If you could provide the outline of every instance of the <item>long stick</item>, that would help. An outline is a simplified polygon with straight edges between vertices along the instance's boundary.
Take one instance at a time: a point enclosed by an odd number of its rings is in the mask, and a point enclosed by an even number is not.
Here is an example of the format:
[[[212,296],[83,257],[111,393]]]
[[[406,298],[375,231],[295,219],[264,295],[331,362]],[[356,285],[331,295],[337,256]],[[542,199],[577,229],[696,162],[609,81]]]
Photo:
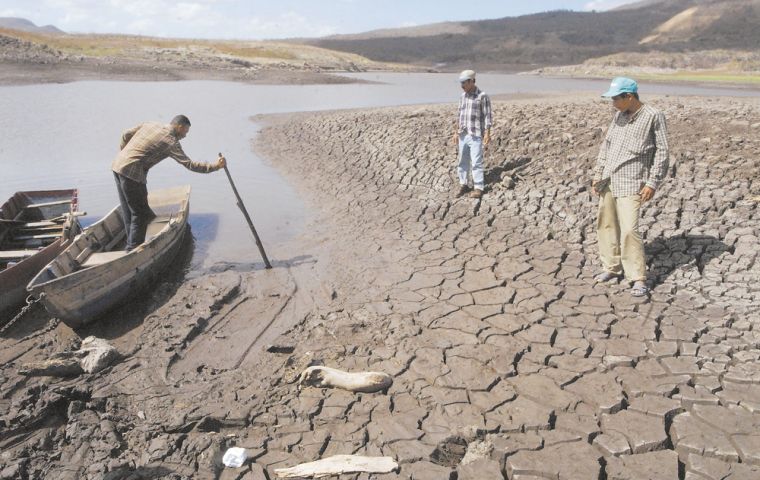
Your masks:
[[[224,170],[234,193],[237,199],[237,205],[242,212],[255,239],[255,241],[262,257],[266,268],[271,269],[272,267],[265,252],[261,241],[258,235],[250,217],[236,188],[234,182],[226,165],[225,164]],[[220,152],[219,156],[222,156]]]

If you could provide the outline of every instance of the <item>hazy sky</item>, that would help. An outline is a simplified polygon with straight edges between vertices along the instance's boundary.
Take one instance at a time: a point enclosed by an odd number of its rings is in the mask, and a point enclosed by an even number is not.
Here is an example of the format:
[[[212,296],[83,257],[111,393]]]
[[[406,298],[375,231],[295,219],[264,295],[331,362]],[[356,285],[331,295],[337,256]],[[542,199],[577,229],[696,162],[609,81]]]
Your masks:
[[[418,25],[446,21],[498,18],[559,9],[582,11],[614,8],[632,0],[346,0],[71,0],[0,0],[0,17],[23,17],[39,25],[52,24],[69,33],[122,33],[169,37],[257,39],[295,37],[313,37],[341,33],[356,33],[375,29]]]

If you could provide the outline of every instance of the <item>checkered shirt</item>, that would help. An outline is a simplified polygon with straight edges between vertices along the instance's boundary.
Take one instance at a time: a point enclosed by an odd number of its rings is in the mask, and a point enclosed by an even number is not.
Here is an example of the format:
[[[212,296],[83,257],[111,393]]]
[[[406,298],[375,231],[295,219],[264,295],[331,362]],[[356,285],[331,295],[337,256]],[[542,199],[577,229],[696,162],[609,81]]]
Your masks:
[[[616,112],[599,152],[594,172],[594,182],[609,180],[613,197],[622,197],[638,195],[643,186],[648,186],[656,190],[662,181],[667,171],[669,163],[667,128],[664,114],[645,103],[638,111],[632,114]]]
[[[148,170],[166,158],[171,157],[186,168],[192,171],[202,173],[209,173],[216,170],[216,165],[193,161],[186,156],[171,125],[147,122],[123,132],[119,153],[112,164],[112,170],[121,175],[141,183],[147,183],[146,179]]]
[[[463,92],[460,99],[458,118],[458,132],[482,138],[485,131],[490,129],[492,125],[492,115],[490,98],[486,94],[476,87],[473,93]]]

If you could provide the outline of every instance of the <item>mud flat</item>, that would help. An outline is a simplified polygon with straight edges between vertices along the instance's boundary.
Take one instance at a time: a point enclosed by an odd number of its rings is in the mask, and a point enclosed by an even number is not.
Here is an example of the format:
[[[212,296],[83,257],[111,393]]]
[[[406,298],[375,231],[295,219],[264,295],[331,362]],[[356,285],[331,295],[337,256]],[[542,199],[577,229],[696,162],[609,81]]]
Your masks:
[[[612,112],[609,106],[592,98],[496,101],[494,140],[487,157],[487,193],[481,201],[455,197],[454,148],[449,142],[454,106],[425,106],[270,117],[256,147],[297,184],[319,211],[319,218],[295,244],[278,246],[270,253],[275,269],[265,272],[256,264],[229,265],[180,285],[162,283],[146,306],[118,313],[87,330],[75,333],[40,314],[0,338],[0,478],[93,479],[186,478],[273,479],[274,470],[335,455],[391,456],[401,465],[398,473],[342,475],[347,479],[532,479],[757,478],[760,473],[760,280],[759,245],[760,106],[756,100],[680,98],[644,98],[666,111],[671,134],[672,164],[665,183],[644,212],[643,223],[653,293],[650,299],[631,299],[626,285],[594,285],[592,277],[598,268],[594,233],[595,202],[588,190],[590,169]],[[108,339],[121,352],[121,360],[99,373],[66,379],[19,376],[20,365],[75,346],[86,334]],[[383,392],[361,393],[296,385],[301,371],[317,364],[349,372],[371,371],[389,373],[394,383]],[[220,458],[230,446],[246,447],[250,460],[240,469],[223,468]]]

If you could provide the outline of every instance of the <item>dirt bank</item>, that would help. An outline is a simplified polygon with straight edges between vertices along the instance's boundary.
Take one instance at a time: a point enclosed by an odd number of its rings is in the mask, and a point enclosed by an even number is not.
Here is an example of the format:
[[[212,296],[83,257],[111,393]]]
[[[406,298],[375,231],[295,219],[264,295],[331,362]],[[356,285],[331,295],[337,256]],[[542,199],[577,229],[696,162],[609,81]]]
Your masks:
[[[286,84],[290,85],[317,84],[358,83],[362,81],[333,74],[289,69],[267,68],[258,69],[236,68],[217,69],[213,68],[197,68],[174,65],[164,66],[137,64],[129,62],[111,63],[64,63],[53,66],[42,64],[5,62],[0,64],[0,85],[25,85],[45,83],[65,83],[77,81],[111,80],[126,81],[167,81],[190,80],[221,80],[257,84]]]
[[[672,163],[666,182],[642,215],[653,293],[651,299],[632,300],[625,285],[593,285],[597,265],[594,226],[595,202],[588,190],[588,174],[611,113],[609,105],[591,98],[571,101],[554,98],[495,102],[494,142],[487,156],[489,190],[482,201],[455,199],[454,148],[449,141],[453,106],[427,106],[272,117],[256,147],[301,188],[321,214],[298,242],[273,248],[274,270],[263,271],[260,264],[229,265],[178,286],[168,280],[156,289],[152,303],[122,310],[85,331],[75,333],[41,314],[2,337],[0,478],[92,479],[183,478],[274,479],[273,469],[336,454],[389,455],[401,464],[400,472],[387,475],[345,475],[344,479],[638,478],[755,478],[759,472],[760,337],[758,333],[760,218],[758,203],[760,105],[750,99],[646,98],[666,112],[671,133]],[[111,340],[123,357],[101,373],[66,380],[18,375],[20,365],[74,345],[89,333]],[[395,381],[387,392],[355,394],[335,389],[298,388],[293,381],[310,364],[387,372]],[[246,447],[252,459],[240,471],[223,468],[220,455],[231,445]]]
[[[741,88],[756,88],[760,83],[760,53],[752,51],[706,50],[689,52],[624,52],[586,60],[582,64],[544,67],[525,73],[534,75],[576,78],[596,78],[607,79],[619,76],[628,76],[641,80],[677,83],[688,83],[707,86],[733,86]]]
[[[86,80],[164,81],[183,80],[226,80],[250,83],[283,84],[349,83],[356,81],[332,74],[336,72],[365,71],[375,69],[409,71],[409,67],[373,62],[356,55],[329,51],[310,46],[269,42],[245,42],[157,39],[146,37],[87,35],[43,35],[0,29],[0,85],[59,83]]]

